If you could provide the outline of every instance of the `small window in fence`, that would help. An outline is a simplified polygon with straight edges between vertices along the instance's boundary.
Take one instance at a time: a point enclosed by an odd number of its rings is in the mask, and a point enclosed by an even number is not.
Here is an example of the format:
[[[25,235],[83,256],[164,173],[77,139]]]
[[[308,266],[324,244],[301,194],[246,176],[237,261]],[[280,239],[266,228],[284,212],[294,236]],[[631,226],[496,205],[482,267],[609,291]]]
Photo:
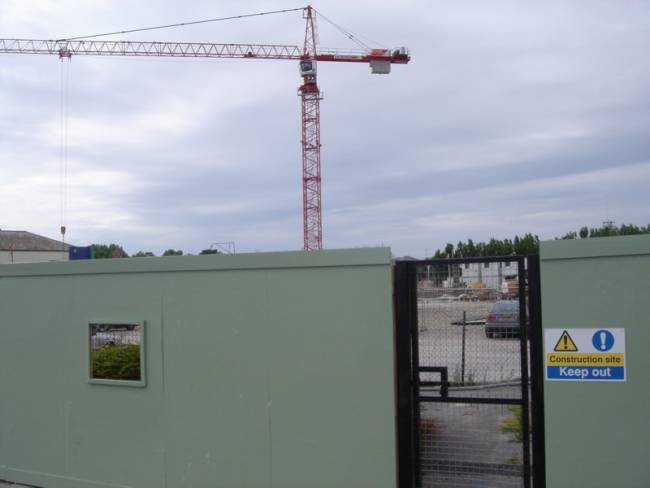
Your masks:
[[[89,379],[91,383],[133,386],[145,386],[144,349],[144,324],[139,322],[130,323],[89,323]]]

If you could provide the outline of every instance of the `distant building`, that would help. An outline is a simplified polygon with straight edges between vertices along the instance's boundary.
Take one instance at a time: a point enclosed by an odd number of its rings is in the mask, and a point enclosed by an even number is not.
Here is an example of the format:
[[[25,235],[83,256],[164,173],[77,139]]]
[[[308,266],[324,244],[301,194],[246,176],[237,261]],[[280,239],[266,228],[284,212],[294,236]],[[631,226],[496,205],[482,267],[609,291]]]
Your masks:
[[[66,243],[25,231],[14,231],[0,230],[0,264],[9,264],[38,262],[55,261],[69,261],[69,247]]]
[[[518,275],[518,263],[515,261],[506,261],[504,262],[466,263],[461,266],[461,282],[467,287],[474,287],[481,284],[486,288],[500,290],[508,292],[507,281],[516,280]]]

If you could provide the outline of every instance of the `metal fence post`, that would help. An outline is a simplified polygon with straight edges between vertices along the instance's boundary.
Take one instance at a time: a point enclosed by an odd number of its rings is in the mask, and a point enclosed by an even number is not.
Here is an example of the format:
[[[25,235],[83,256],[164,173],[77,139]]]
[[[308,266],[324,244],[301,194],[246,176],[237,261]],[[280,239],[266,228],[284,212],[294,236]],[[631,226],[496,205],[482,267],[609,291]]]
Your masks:
[[[415,465],[414,452],[414,416],[412,375],[411,334],[411,318],[409,287],[409,274],[406,262],[396,262],[394,269],[394,288],[395,354],[397,393],[396,406],[397,410],[398,488],[412,488],[414,484]]]
[[[466,311],[463,311],[462,328],[462,346],[461,369],[461,383],[464,387],[465,383],[465,374],[466,352]]]
[[[528,316],[526,304],[527,304],[526,294],[527,290],[526,282],[527,276],[525,267],[526,265],[526,259],[521,256],[518,260],[518,291],[519,311],[520,333],[520,351],[522,384],[522,422],[523,454],[524,488],[530,488],[531,484],[530,447],[530,413],[529,390],[528,337]]]
[[[533,453],[532,465],[533,483],[534,488],[546,488],[545,467],[545,436],[544,413],[544,371],[541,299],[540,262],[538,255],[527,256],[528,268],[529,297],[530,337],[531,386],[533,440],[532,441]]]

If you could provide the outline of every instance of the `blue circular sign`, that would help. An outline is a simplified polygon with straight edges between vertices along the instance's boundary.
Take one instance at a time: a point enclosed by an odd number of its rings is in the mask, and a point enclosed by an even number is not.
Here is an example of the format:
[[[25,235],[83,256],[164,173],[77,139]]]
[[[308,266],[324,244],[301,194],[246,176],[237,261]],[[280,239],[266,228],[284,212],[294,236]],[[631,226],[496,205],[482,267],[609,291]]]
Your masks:
[[[594,347],[597,351],[605,352],[610,350],[614,345],[615,340],[613,335],[610,331],[606,330],[599,330],[594,333],[592,339],[592,343]]]

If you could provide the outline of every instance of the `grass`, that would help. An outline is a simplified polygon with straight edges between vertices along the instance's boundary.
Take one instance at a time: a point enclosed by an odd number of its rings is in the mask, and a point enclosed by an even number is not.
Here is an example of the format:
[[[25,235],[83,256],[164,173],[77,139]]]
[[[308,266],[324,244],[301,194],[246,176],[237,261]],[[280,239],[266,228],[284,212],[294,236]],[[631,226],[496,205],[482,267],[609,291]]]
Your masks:
[[[521,405],[511,405],[507,407],[512,414],[506,418],[501,425],[501,432],[506,433],[513,434],[515,442],[523,442],[523,410]],[[521,464],[518,455],[514,455],[504,460],[504,464],[511,465]]]
[[[516,465],[520,464],[519,458],[515,455],[512,456],[504,460],[504,464],[509,465]]]
[[[522,409],[521,405],[512,405],[507,408],[510,410],[511,414],[508,418],[505,419],[501,425],[501,431],[504,433],[510,433],[514,435],[514,439],[518,442],[521,442],[523,439],[523,434]]]

